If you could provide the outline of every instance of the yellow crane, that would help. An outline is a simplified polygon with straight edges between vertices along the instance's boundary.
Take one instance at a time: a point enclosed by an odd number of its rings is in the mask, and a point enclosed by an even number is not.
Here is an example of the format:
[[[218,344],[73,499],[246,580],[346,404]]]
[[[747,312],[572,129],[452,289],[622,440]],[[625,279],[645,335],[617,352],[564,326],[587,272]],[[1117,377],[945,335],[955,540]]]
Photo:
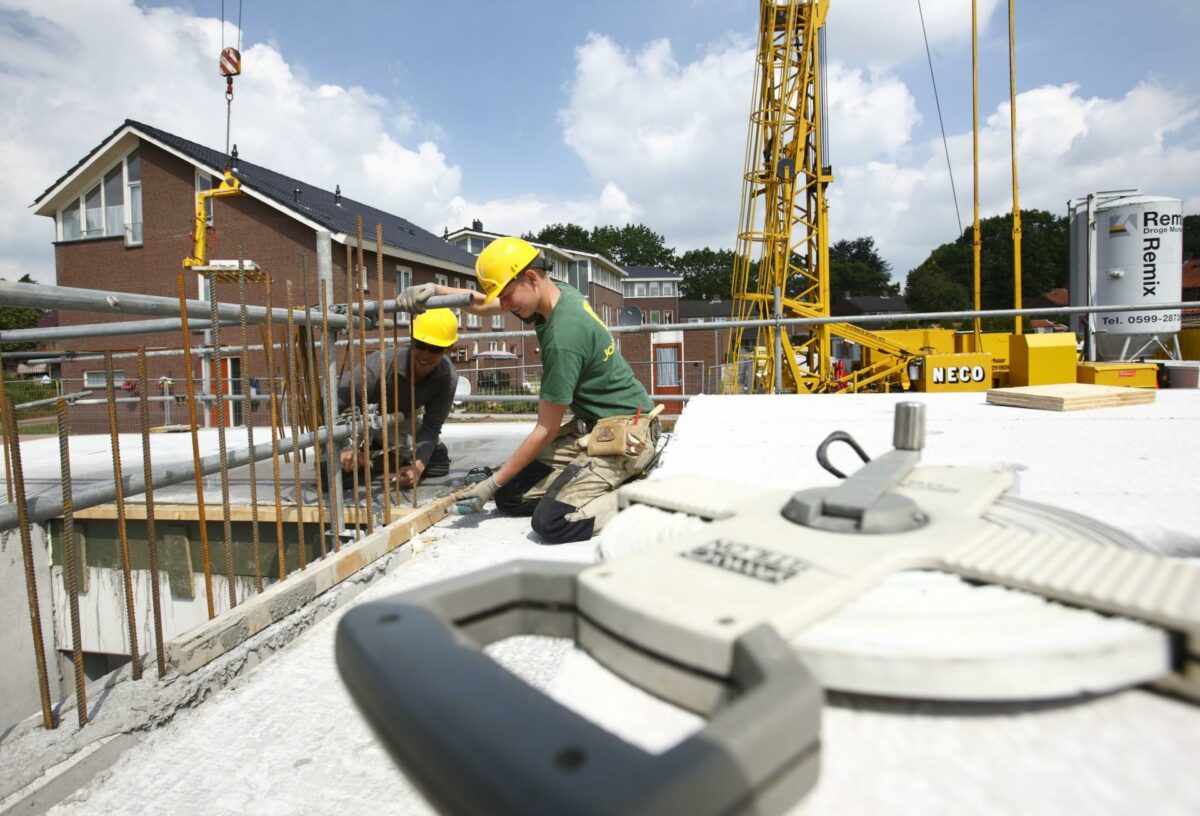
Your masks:
[[[732,280],[734,320],[771,319],[777,312],[784,317],[822,317],[830,314],[827,187],[834,179],[825,157],[824,27],[830,0],[761,0],[759,38],[743,182],[743,192]],[[844,323],[808,327],[805,338],[795,343],[786,328],[735,329],[731,331],[725,392],[780,390],[799,393],[880,388],[888,381],[901,382],[908,358],[921,355],[920,350],[880,334]],[[832,375],[830,349],[832,336],[845,338],[873,351],[870,364],[841,379]],[[774,350],[778,343],[782,370],[776,371]]]

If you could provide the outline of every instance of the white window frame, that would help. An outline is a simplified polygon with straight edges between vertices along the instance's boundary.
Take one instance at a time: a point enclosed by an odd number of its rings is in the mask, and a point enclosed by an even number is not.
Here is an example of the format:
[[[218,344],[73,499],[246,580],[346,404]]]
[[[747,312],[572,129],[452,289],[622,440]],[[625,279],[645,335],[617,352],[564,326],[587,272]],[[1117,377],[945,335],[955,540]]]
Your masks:
[[[126,239],[126,244],[131,246],[140,245],[142,240],[133,241],[131,235],[131,220],[132,190],[136,187],[140,199],[141,181],[130,183],[128,179],[128,158],[136,151],[136,147],[113,164],[108,165],[85,185],[79,194],[70,202],[57,210],[55,216],[56,237],[59,242],[85,240],[123,235]],[[104,183],[107,176],[116,168],[121,168],[121,183],[123,198],[121,232],[108,232],[108,211],[107,194]],[[99,234],[90,234],[87,229],[86,196],[98,187],[100,197],[100,221]],[[63,213],[73,208],[78,216],[78,235],[70,238],[66,237],[63,226]]]
[[[467,328],[475,328],[477,329],[481,327],[481,320],[480,315],[467,311]],[[466,281],[465,288],[472,292],[476,291],[476,283],[472,281]]]
[[[207,171],[196,167],[194,177],[195,194],[212,189],[220,184],[220,180]],[[206,225],[210,227],[214,226],[214,199],[210,197],[205,201],[206,215]],[[203,186],[204,180],[207,180],[208,186]]]
[[[399,264],[395,264],[396,282],[396,292],[399,293],[405,289],[412,285],[413,271],[410,267]],[[410,314],[405,311],[398,311],[393,314],[397,317],[397,322],[401,325],[408,325],[410,321]]]
[[[646,296],[646,283],[635,283],[635,288],[634,297],[641,298]]]
[[[92,389],[105,388],[107,381],[107,376],[105,370],[91,370],[84,372],[84,388]],[[113,374],[113,384],[114,388],[120,388],[125,384],[125,369],[114,369]]]
[[[442,286],[449,286],[449,280],[447,275],[441,274],[435,274],[435,284]]]
[[[503,330],[505,326],[504,316],[502,312],[497,314],[493,314],[491,320],[491,328],[495,330]]]
[[[498,341],[489,341],[487,351],[494,352],[498,350]]]

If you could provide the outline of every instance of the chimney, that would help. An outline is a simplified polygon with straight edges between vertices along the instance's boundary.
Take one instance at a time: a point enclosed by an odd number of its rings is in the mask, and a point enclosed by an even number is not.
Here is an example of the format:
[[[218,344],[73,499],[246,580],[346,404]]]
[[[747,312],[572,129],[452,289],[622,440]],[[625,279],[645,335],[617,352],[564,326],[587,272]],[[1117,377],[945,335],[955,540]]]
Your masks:
[[[230,159],[230,169],[232,172],[236,172],[238,168],[238,160],[239,158],[237,145],[234,143]]]
[[[342,196],[340,186],[340,184],[335,187],[335,206],[341,206],[341,200]]]
[[[295,203],[299,203],[301,199],[301,188],[298,187],[293,190],[293,199]]]
[[[482,221],[478,219],[474,219],[472,222],[472,230],[478,232],[483,230],[483,225]]]

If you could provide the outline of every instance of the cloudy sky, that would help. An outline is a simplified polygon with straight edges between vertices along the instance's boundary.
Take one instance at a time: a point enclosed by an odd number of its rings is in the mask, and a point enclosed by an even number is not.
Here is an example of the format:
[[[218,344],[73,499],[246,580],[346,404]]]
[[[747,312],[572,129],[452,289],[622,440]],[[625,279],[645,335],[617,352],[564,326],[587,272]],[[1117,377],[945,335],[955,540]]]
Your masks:
[[[53,281],[52,224],[29,210],[34,198],[128,117],[220,149],[224,147],[224,85],[215,68],[220,48],[241,41],[244,73],[236,85],[232,138],[245,158],[399,214],[439,234],[480,218],[488,230],[520,232],[555,222],[649,225],[677,249],[732,247],[736,238],[758,7],[752,0],[445,0],[436,3],[407,0],[243,0],[241,33],[238,0],[219,0],[0,0],[0,193],[0,277]],[[1200,212],[1200,86],[1192,55],[1200,13],[1196,0],[1057,0],[1053,3],[1017,0],[1017,103],[1022,205],[1064,213],[1066,199],[1095,190],[1131,187],[1184,199],[1186,212]],[[828,27],[830,152],[836,179],[831,191],[831,240],[872,235],[900,278],[935,246],[955,237],[958,227],[916,0],[832,0]],[[963,224],[971,218],[970,3],[966,0],[922,0]],[[984,216],[1011,208],[1006,2],[979,0],[981,40],[981,199]]]

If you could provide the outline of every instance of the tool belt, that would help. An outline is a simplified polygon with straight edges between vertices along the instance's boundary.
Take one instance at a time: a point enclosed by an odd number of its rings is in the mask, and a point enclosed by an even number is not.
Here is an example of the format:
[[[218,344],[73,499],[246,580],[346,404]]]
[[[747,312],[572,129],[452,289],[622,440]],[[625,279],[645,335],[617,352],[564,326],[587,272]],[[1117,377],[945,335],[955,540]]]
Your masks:
[[[652,424],[657,422],[657,414],[662,411],[663,406],[659,405],[645,415],[618,415],[598,420],[586,438],[580,440],[581,444],[585,443],[587,454],[591,456],[606,456],[621,455],[636,456],[642,453],[648,444],[652,444],[651,431]]]

